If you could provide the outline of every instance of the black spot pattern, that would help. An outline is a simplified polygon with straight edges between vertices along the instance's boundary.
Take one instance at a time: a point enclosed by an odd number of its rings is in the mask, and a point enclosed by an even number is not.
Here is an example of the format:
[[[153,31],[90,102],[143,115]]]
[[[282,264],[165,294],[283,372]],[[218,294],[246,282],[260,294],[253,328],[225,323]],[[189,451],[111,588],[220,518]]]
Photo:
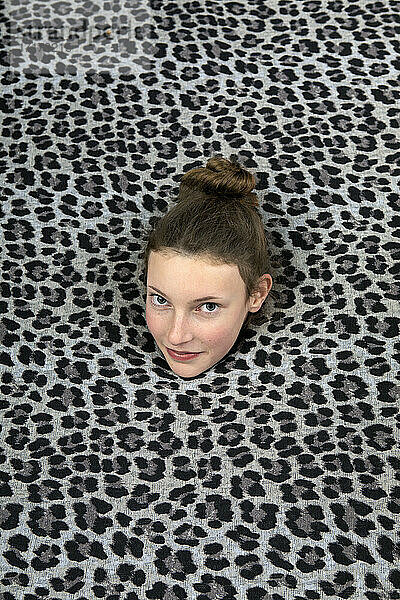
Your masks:
[[[337,0],[199,0],[176,2],[129,0],[98,2],[16,0],[3,6],[1,72],[0,337],[0,600],[328,600],[396,600],[400,599],[399,313],[400,203],[398,187],[400,147],[399,12],[396,0],[367,1]],[[219,364],[195,378],[185,380],[172,373],[147,329],[141,256],[149,226],[174,203],[182,173],[214,155],[234,155],[256,175],[260,210],[271,245],[278,297],[267,325],[250,329]]]

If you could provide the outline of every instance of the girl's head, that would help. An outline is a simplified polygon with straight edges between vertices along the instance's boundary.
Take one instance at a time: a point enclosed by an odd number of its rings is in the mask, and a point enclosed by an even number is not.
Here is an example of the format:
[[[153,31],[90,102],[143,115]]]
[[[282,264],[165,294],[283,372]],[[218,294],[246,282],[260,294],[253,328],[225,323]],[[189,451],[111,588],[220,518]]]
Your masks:
[[[261,324],[267,317],[263,304],[272,286],[268,248],[262,221],[257,211],[257,197],[252,191],[255,185],[255,177],[237,164],[223,158],[214,157],[208,160],[206,167],[192,169],[182,177],[177,204],[160,219],[150,234],[144,255],[145,279],[147,287],[146,318],[148,328],[172,370],[181,377],[193,377],[213,366],[227,354],[234,344],[241,330],[252,324]],[[189,360],[170,355],[167,349],[198,354]]]

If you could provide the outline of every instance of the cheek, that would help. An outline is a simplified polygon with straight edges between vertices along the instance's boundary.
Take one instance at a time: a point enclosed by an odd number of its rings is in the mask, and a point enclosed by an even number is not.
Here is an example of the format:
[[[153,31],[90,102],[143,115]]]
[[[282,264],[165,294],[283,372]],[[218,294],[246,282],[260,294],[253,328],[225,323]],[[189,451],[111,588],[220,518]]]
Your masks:
[[[208,335],[206,336],[208,344],[213,347],[218,347],[223,346],[229,343],[232,339],[234,335],[233,327],[220,326],[215,326],[208,331]]]
[[[204,322],[197,330],[192,332],[194,336],[204,341],[210,348],[217,348],[225,346],[232,343],[232,340],[236,339],[238,333],[230,320],[228,323],[221,324]],[[149,331],[155,338],[165,334],[165,323],[163,317],[154,312],[151,308],[146,308],[146,321]]]
[[[146,308],[146,320],[149,331],[154,335],[155,334],[161,329],[161,322],[154,313],[155,312],[150,309]]]

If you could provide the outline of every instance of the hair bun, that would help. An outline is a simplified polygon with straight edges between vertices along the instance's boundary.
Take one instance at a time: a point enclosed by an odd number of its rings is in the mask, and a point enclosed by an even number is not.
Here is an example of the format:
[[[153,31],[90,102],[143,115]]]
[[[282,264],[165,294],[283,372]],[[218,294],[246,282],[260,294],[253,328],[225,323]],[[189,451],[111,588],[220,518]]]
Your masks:
[[[231,160],[221,157],[213,157],[208,160],[205,168],[215,172],[229,171],[233,172],[237,172],[243,169],[238,164]]]
[[[237,163],[222,157],[212,157],[207,162],[206,166],[198,168],[192,169],[182,176],[181,185],[198,191],[206,195],[221,196],[227,198],[236,199],[245,203],[249,202],[250,206],[258,206],[257,194],[251,193],[255,186],[255,176]]]

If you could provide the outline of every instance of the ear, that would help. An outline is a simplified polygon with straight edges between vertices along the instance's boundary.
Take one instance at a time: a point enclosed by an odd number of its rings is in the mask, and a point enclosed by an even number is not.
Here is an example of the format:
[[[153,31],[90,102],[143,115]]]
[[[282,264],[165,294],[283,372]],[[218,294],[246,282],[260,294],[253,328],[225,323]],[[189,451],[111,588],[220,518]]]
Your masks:
[[[274,283],[270,274],[264,274],[259,278],[257,291],[250,297],[249,302],[249,312],[256,312],[260,309]]]

